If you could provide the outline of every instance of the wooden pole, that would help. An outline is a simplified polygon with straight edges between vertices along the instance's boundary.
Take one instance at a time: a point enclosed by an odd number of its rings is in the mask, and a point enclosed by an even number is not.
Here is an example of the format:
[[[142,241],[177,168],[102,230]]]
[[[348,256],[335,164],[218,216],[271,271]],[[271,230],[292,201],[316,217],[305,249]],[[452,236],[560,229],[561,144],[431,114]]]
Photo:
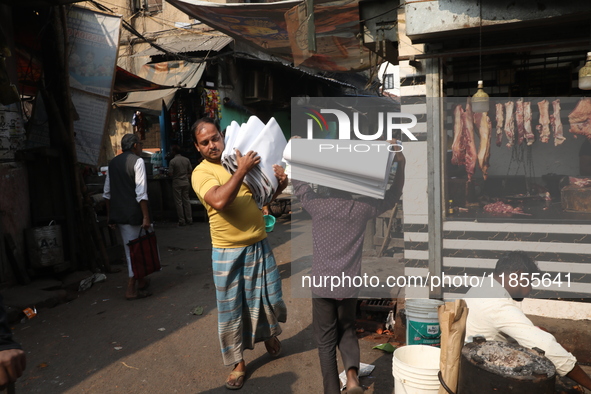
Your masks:
[[[393,208],[390,216],[389,221],[382,245],[379,252],[378,251],[377,257],[381,257],[387,248],[389,244],[390,239],[390,235],[392,226],[396,219],[396,216],[398,208],[398,203],[396,203]]]

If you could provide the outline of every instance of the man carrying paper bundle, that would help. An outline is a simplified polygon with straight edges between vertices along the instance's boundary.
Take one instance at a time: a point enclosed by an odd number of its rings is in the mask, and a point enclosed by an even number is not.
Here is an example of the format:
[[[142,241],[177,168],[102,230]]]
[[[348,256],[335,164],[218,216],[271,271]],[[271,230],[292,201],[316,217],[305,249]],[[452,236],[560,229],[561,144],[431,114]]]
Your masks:
[[[312,218],[313,256],[312,277],[323,278],[344,275],[350,277],[357,277],[361,275],[361,258],[367,222],[394,206],[401,196],[405,178],[405,158],[400,150],[394,157],[394,162],[398,162],[394,181],[383,200],[368,197],[353,199],[350,193],[330,188],[328,195],[320,195],[313,191],[309,184],[292,179],[295,195]],[[358,376],[360,353],[355,329],[356,307],[359,288],[346,286],[333,287],[329,286],[312,287],[313,327],[318,350],[325,394],[336,394],[340,393],[336,356],[336,347],[340,350],[347,377],[347,394],[362,394],[363,390],[359,383]],[[323,282],[319,280],[314,283]]]
[[[224,364],[235,366],[225,384],[228,389],[240,389],[244,384],[246,369],[243,354],[243,349],[253,349],[255,343],[263,341],[271,357],[279,356],[281,344],[277,337],[281,332],[280,322],[286,322],[286,307],[282,298],[281,281],[272,251],[267,241],[263,217],[249,189],[243,182],[244,178],[261,160],[256,152],[250,151],[244,154],[236,150],[237,168],[233,176],[221,166],[221,156],[225,146],[223,137],[212,119],[204,118],[197,121],[192,128],[196,148],[204,159],[192,173],[192,186],[208,213],[213,248],[212,257],[218,312],[218,328]],[[275,166],[275,172],[279,185],[275,195],[279,194],[287,185],[287,177],[280,166]]]

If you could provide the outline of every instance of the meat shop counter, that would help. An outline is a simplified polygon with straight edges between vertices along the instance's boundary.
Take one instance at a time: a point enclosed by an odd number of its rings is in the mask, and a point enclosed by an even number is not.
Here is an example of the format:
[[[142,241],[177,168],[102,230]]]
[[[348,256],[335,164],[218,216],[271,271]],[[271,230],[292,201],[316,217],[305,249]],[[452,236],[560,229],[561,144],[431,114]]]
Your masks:
[[[496,202],[497,206],[490,207],[485,210],[488,204],[477,204],[469,205],[465,208],[461,207],[453,207],[453,214],[448,213],[446,220],[451,221],[503,222],[528,223],[569,224],[586,224],[591,223],[591,213],[583,212],[565,211],[561,202],[554,202],[548,203],[541,201],[530,201],[530,202],[519,204],[513,204],[504,206],[502,202]]]

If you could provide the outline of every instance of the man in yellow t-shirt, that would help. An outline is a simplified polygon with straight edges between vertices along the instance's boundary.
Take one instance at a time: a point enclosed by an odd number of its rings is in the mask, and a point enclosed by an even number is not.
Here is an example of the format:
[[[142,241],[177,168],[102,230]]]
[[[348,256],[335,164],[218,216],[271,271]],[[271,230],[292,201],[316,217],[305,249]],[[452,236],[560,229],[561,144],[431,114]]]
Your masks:
[[[255,343],[263,341],[271,357],[278,357],[282,346],[277,337],[281,332],[280,322],[286,322],[286,307],[282,297],[281,281],[272,251],[267,241],[263,217],[249,189],[243,182],[247,173],[259,164],[260,158],[256,152],[250,151],[243,155],[236,149],[237,169],[232,176],[221,166],[221,156],[225,146],[223,138],[213,120],[204,118],[197,121],[192,128],[196,148],[205,159],[193,170],[191,182],[196,194],[208,212],[212,242],[212,262],[218,311],[218,330],[224,364],[235,366],[225,383],[227,389],[240,389],[244,383],[246,367],[243,357],[243,349],[253,349]],[[281,166],[274,166],[279,185],[275,195],[279,194],[287,185],[287,177]]]

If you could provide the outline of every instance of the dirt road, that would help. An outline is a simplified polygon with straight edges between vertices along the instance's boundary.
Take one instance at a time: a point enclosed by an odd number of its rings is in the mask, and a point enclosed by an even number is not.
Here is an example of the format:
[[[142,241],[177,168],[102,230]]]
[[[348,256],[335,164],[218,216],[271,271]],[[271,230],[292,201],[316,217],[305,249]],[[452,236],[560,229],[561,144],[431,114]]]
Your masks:
[[[15,336],[23,345],[27,353],[28,368],[16,386],[17,393],[225,393],[224,382],[230,370],[222,364],[217,333],[216,303],[211,268],[211,247],[207,223],[200,222],[190,226],[178,228],[170,223],[156,223],[156,229],[164,267],[162,272],[153,275],[152,284],[153,297],[127,302],[123,296],[127,273],[109,274],[106,282],[97,284],[74,301],[39,311],[38,316],[14,327]],[[288,307],[288,322],[282,326],[283,357],[272,361],[262,344],[244,354],[250,371],[241,393],[321,393],[322,389],[320,370],[311,327],[311,301],[305,298],[292,298],[290,281],[292,254],[290,243],[292,232],[304,233],[311,230],[309,221],[295,218],[292,229],[290,218],[281,218],[269,236],[283,280],[284,298]],[[391,393],[393,386],[391,371],[391,355],[372,348],[381,338],[360,339],[362,362],[377,365],[373,374],[361,381],[370,388],[365,393]],[[197,306],[204,308],[201,315],[192,314]]]

